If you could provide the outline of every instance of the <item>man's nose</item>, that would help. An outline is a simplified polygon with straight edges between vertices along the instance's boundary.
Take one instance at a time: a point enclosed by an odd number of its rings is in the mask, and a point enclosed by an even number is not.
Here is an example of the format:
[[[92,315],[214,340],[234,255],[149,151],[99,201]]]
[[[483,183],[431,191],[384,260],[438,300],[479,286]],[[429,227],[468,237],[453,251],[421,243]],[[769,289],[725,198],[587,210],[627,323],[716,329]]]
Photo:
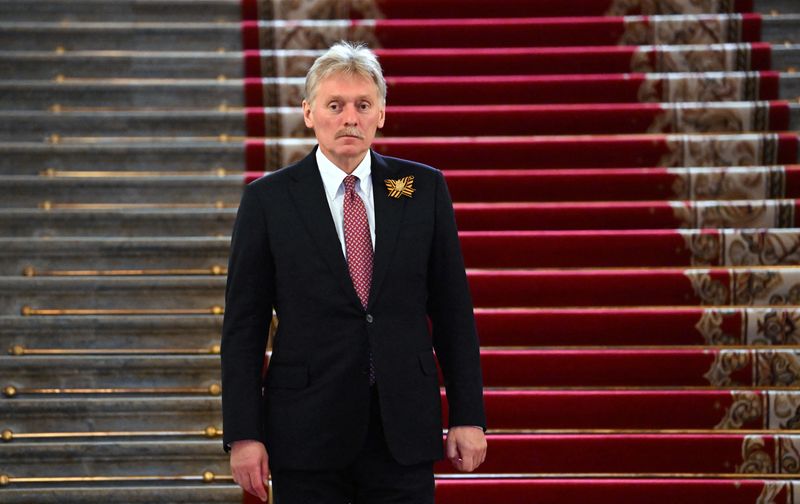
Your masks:
[[[344,109],[343,116],[346,125],[350,126],[354,126],[358,124],[358,114],[355,105],[346,105]]]

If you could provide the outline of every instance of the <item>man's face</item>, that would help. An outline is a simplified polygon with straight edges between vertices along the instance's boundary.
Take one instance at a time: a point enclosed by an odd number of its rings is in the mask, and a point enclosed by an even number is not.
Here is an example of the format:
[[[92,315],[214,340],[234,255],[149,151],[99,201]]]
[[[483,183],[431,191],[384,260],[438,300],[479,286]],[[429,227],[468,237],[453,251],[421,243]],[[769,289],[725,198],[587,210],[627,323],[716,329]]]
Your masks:
[[[313,128],[323,154],[341,168],[352,171],[367,152],[375,136],[377,129],[383,127],[385,116],[385,108],[378,95],[377,86],[370,80],[357,74],[353,75],[340,73],[331,75],[319,82],[313,104],[303,101],[304,120],[307,127]]]

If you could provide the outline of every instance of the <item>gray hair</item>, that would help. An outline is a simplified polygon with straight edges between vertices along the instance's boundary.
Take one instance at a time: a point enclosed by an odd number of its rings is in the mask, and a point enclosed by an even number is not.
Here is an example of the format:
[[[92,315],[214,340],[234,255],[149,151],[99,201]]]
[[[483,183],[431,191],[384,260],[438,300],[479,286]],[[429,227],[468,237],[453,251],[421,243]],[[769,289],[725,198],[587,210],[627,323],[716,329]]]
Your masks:
[[[313,103],[319,83],[326,78],[334,74],[341,73],[352,75],[358,75],[372,81],[376,85],[379,97],[384,105],[386,101],[386,84],[380,64],[375,54],[365,44],[340,41],[333,45],[324,54],[317,58],[309,70],[306,76],[304,93],[306,101]]]

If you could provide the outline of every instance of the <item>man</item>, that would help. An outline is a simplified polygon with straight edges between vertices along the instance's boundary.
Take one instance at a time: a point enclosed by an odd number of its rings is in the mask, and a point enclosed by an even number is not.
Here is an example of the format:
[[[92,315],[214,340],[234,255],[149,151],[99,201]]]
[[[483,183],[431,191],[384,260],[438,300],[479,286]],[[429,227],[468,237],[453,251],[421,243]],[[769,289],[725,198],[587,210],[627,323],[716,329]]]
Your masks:
[[[472,471],[485,460],[486,446],[479,350],[470,297],[450,198],[441,172],[421,164],[378,155],[369,149],[378,128],[384,125],[386,88],[378,60],[368,48],[339,42],[317,60],[307,74],[303,110],[305,124],[313,129],[319,145],[303,160],[249,184],[243,194],[232,236],[222,340],[223,429],[225,449],[230,449],[232,476],[241,487],[266,501],[265,483],[271,469],[276,504],[325,503],[434,502],[433,461],[443,457],[440,394],[434,349],[443,373],[449,408],[449,427],[446,443],[447,456],[459,471]],[[273,306],[279,321],[266,378],[262,384],[262,363]]]

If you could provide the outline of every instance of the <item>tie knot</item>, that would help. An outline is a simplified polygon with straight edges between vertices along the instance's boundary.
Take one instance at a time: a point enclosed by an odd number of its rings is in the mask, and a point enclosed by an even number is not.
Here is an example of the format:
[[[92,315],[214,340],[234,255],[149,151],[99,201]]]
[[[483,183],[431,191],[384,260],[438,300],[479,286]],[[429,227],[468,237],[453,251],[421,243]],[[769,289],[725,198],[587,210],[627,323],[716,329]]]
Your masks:
[[[344,178],[345,191],[349,193],[354,192],[355,188],[356,181],[359,181],[358,177],[351,175],[349,175]]]

